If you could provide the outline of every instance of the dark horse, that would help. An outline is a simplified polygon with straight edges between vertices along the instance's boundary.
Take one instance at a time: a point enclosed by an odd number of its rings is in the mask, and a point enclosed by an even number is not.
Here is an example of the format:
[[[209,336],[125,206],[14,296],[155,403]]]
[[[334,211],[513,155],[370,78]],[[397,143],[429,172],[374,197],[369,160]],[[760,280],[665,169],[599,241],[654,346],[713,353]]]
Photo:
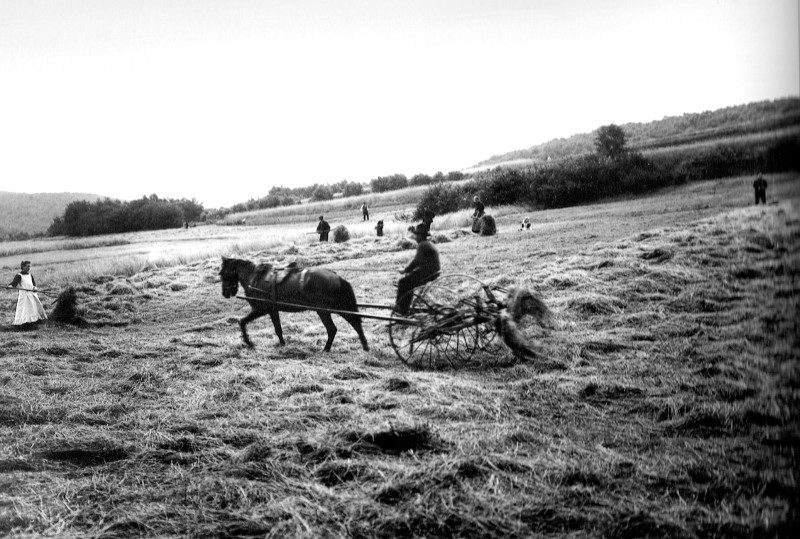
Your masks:
[[[330,312],[316,309],[329,309],[354,313],[358,311],[354,292],[350,284],[334,272],[326,269],[301,269],[292,265],[278,271],[269,264],[256,265],[250,261],[223,257],[221,270],[222,292],[225,298],[235,296],[241,283],[252,311],[239,321],[243,339],[247,346],[253,346],[246,329],[248,323],[266,314],[270,315],[280,344],[285,345],[278,311],[297,312],[315,309],[326,329],[328,336],[324,351],[329,351],[337,331]],[[362,327],[361,318],[355,314],[336,313],[343,317],[357,332],[364,350],[369,349]]]

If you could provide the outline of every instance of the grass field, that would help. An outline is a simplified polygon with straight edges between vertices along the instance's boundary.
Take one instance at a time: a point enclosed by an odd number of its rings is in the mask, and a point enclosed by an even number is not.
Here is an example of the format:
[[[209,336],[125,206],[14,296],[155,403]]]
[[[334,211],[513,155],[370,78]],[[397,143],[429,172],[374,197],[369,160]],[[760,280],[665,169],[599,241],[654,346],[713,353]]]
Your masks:
[[[555,314],[552,330],[531,329],[540,358],[522,363],[499,345],[477,354],[473,362],[457,370],[411,370],[393,356],[384,322],[364,321],[371,351],[362,351],[355,332],[337,316],[338,333],[331,354],[320,353],[327,336],[315,313],[282,315],[286,346],[279,347],[268,318],[249,325],[256,349],[243,348],[236,320],[249,311],[243,301],[221,297],[218,255],[335,268],[353,284],[359,303],[392,303],[396,274],[355,269],[401,269],[414,254],[403,222],[391,223],[388,237],[375,238],[370,225],[349,221],[355,239],[339,244],[321,244],[305,233],[314,220],[277,227],[200,227],[169,234],[131,235],[103,245],[13,253],[0,261],[10,282],[19,257],[31,258],[40,287],[76,286],[80,314],[98,324],[88,328],[50,323],[30,332],[0,331],[0,534],[21,537],[590,537],[791,537],[797,528],[800,377],[797,334],[800,252],[800,175],[769,176],[768,206],[752,206],[752,177],[699,182],[643,197],[527,214],[517,208],[487,209],[498,217],[499,235],[479,238],[463,231],[465,215],[436,217],[433,231],[446,273],[467,273],[489,282],[523,285],[538,292]],[[0,307],[6,325],[12,321],[15,296],[5,291]],[[517,230],[524,214],[534,222],[529,232]]]

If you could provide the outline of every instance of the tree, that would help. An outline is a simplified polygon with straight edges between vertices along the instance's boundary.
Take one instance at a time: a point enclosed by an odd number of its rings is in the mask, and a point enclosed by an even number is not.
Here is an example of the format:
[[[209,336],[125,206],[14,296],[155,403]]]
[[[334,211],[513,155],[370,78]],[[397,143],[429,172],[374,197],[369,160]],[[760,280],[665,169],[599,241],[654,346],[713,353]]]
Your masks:
[[[317,185],[312,194],[311,198],[318,201],[321,200],[329,200],[333,198],[333,194],[330,188],[326,185]]]
[[[615,160],[622,156],[626,153],[626,135],[622,128],[614,124],[610,124],[605,126],[600,127],[597,131],[594,143],[597,154],[603,157]]]
[[[344,186],[343,191],[343,196],[348,197],[361,195],[363,192],[363,184],[356,182],[349,182]]]

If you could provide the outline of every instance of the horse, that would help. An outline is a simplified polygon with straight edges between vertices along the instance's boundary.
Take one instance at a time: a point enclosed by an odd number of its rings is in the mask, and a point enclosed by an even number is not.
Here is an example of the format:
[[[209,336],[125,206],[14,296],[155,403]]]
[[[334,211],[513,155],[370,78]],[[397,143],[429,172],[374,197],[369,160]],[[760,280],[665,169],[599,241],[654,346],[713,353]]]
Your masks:
[[[278,270],[269,264],[256,265],[249,260],[222,257],[222,266],[220,271],[223,297],[228,298],[237,294],[240,284],[243,288],[252,311],[238,321],[244,342],[249,348],[254,346],[248,335],[246,328],[248,323],[266,314],[270,315],[277,336],[281,345],[285,345],[278,311],[295,312],[315,309],[327,331],[327,340],[324,351],[329,352],[337,330],[329,311],[316,309],[330,309],[347,312],[336,312],[355,329],[365,351],[370,350],[362,328],[361,319],[357,314],[350,314],[358,311],[353,287],[347,281],[331,270],[317,268],[301,269],[293,264],[286,268]]]

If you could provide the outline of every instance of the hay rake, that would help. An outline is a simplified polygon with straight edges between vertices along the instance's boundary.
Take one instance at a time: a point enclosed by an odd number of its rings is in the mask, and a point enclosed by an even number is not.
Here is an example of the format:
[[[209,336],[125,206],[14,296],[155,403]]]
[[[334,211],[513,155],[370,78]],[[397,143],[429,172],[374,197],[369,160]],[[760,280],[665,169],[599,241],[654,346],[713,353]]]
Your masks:
[[[465,274],[446,274],[436,280],[410,291],[412,298],[408,312],[404,316],[397,312],[395,306],[376,304],[357,304],[360,309],[392,310],[390,316],[312,307],[268,299],[257,299],[283,307],[298,307],[338,314],[353,314],[363,318],[387,321],[390,344],[399,360],[408,365],[419,368],[456,368],[469,361],[478,350],[486,348],[499,334],[516,355],[535,355],[511,320],[519,320],[514,306],[510,305],[511,291],[501,287],[488,285],[476,278]],[[548,309],[537,299],[532,299],[540,305],[538,314],[532,313],[541,322]],[[236,296],[242,299],[256,299],[242,296]]]
[[[493,341],[497,333],[497,320],[506,307],[507,290],[499,287],[490,287],[472,276],[459,274],[448,274],[411,292],[413,296],[408,315],[403,318],[395,318],[395,312],[389,322],[389,335],[391,345],[399,359],[407,364],[420,367],[436,368],[445,366],[457,367],[471,359],[477,350],[484,348]]]

